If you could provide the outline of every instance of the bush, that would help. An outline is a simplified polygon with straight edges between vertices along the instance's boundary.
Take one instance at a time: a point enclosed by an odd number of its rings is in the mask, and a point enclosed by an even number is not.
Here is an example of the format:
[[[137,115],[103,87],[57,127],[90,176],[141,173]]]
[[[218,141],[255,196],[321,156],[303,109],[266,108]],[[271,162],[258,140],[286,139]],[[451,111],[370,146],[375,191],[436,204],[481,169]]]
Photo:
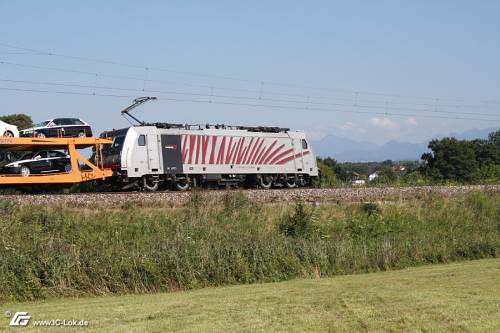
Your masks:
[[[318,167],[320,171],[321,177],[315,186],[319,187],[326,188],[339,186],[339,182],[334,172],[331,167],[330,167],[320,160],[317,161]]]
[[[370,202],[366,203],[362,203],[360,207],[362,212],[368,216],[379,215],[380,215],[381,211],[381,210],[380,206],[376,203]]]
[[[296,237],[308,237],[312,230],[312,213],[305,207],[303,203],[299,202],[295,206],[294,211],[285,217],[282,222],[278,225],[280,231],[287,236]]]
[[[473,179],[477,182],[479,182],[487,184],[498,184],[500,181],[500,164],[496,164],[494,165],[487,165],[480,168],[473,174]]]

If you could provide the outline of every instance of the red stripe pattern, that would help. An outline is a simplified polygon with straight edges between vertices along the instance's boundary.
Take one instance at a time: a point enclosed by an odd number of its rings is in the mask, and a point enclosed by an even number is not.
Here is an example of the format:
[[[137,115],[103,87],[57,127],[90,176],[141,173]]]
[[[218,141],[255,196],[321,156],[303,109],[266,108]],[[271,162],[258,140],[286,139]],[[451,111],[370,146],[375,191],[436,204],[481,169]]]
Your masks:
[[[184,164],[201,165],[209,164],[218,165],[228,164],[235,165],[283,165],[296,159],[310,154],[310,150],[295,153],[293,148],[285,143],[278,145],[278,139],[274,138],[218,136],[197,135],[190,134],[188,135],[181,135],[181,150],[182,160]]]

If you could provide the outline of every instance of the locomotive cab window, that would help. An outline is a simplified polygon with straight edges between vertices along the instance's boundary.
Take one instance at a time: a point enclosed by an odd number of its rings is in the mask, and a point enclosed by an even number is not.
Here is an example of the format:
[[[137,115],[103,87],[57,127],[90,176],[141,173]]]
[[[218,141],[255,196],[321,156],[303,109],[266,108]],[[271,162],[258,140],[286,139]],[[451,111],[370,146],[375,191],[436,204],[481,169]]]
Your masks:
[[[145,146],[146,144],[146,139],[145,135],[140,135],[138,139],[138,145],[141,146]]]
[[[113,138],[113,142],[111,146],[111,148],[115,150],[117,149],[121,149],[121,145],[122,146],[125,139],[125,136],[118,136]]]
[[[308,148],[308,144],[306,140],[304,139],[301,140],[302,144],[302,149],[306,149]]]

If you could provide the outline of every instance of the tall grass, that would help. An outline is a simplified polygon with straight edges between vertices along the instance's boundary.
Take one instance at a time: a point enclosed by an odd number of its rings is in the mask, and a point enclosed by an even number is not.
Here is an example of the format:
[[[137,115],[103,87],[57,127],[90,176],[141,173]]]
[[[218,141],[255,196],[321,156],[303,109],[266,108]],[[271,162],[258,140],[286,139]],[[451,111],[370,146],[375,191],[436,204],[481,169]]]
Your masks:
[[[310,207],[299,203],[294,206],[257,204],[249,201],[243,196],[231,194],[220,200],[212,200],[207,196],[195,195],[184,208],[142,208],[124,205],[113,210],[85,210],[60,206],[39,207],[0,201],[0,297],[0,301],[37,299],[52,296],[91,294],[168,291],[229,284],[277,281],[298,277],[312,277],[393,269],[422,264],[498,256],[500,247],[500,218],[499,195],[472,194],[451,199],[434,195],[410,202],[329,205]]]

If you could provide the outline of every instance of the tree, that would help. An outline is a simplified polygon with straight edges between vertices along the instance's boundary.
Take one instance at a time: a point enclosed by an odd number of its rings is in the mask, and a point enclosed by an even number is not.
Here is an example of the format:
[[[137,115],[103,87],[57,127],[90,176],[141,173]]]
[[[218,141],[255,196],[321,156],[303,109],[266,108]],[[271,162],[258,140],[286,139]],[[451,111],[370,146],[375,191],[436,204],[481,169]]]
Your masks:
[[[392,183],[396,181],[397,180],[397,176],[396,174],[391,167],[386,164],[383,163],[383,166],[376,172],[378,172],[378,176],[375,180],[381,183]],[[391,163],[392,165],[392,160]]]
[[[478,162],[480,167],[490,165],[496,164],[500,164],[500,142],[496,145],[494,141],[477,139],[470,142],[474,150],[476,157],[477,162]]]
[[[348,180],[349,176],[349,174],[345,167],[340,163],[338,163],[335,159],[328,157],[321,161],[326,165],[332,169],[337,179],[344,181]]]
[[[12,115],[0,116],[0,120],[10,124],[15,125],[17,126],[19,130],[25,129],[33,126],[32,118],[28,115],[24,114],[10,114]]]
[[[325,161],[318,158],[317,162],[321,175],[320,183],[318,185],[321,187],[332,187],[338,185],[338,181],[334,172],[330,165],[328,165]]]
[[[497,131],[489,133],[488,137],[488,141],[492,144],[495,145],[500,148],[500,130],[497,130]]]
[[[424,171],[427,175],[436,180],[471,181],[474,173],[478,170],[479,164],[476,157],[474,146],[470,141],[462,140],[458,140],[454,138],[445,138],[441,140],[432,140],[427,147],[433,152],[424,153],[421,158],[424,162]]]

